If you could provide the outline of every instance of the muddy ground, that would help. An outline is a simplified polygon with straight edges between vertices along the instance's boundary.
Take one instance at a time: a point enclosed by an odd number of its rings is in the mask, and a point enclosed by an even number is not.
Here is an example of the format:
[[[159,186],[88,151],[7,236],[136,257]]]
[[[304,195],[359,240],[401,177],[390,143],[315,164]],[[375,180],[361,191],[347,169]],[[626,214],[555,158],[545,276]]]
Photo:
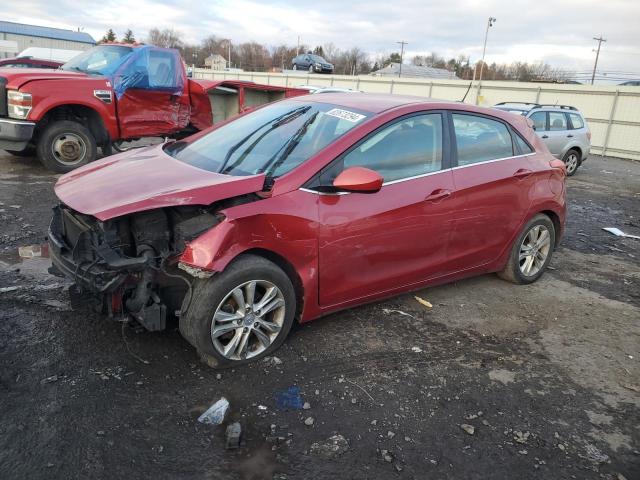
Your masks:
[[[174,326],[164,333],[148,333],[105,319],[87,307],[71,312],[65,283],[46,274],[47,258],[20,261],[17,247],[44,242],[56,178],[31,159],[18,159],[0,152],[0,289],[0,430],[0,479],[78,478],[295,479],[321,478],[512,479],[640,479],[640,241],[614,237],[600,228],[613,225],[629,233],[640,235],[640,163],[593,156],[569,182],[569,220],[567,233],[552,263],[553,269],[533,286],[514,286],[489,275],[415,293],[434,304],[429,310],[409,295],[343,312],[295,329],[274,360],[219,373],[204,366]],[[228,421],[239,420],[243,428],[242,448],[225,451],[224,427],[198,424],[197,416],[223,395],[231,402]],[[299,386],[309,410],[277,410],[275,395],[293,385]],[[335,435],[337,452],[322,445]]]

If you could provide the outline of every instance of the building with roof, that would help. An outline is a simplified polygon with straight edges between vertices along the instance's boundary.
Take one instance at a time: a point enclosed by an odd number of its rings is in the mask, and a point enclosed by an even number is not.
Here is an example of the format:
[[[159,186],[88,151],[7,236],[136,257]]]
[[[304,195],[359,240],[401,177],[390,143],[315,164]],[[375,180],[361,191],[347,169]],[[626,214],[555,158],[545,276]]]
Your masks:
[[[402,78],[428,78],[454,80],[459,79],[455,74],[455,73],[445,69],[407,64],[402,63]],[[371,73],[370,75],[388,77],[398,77],[400,73],[400,63],[392,63],[387,66]]]
[[[0,21],[0,58],[4,58],[13,57],[24,50],[30,47],[35,47],[50,48],[68,50],[85,50],[95,45],[96,41],[87,33],[70,30],[39,26],[23,24],[5,21]]]
[[[227,60],[221,55],[217,54],[213,54],[205,58],[204,62],[206,68],[210,68],[214,70],[224,70],[227,65]]]

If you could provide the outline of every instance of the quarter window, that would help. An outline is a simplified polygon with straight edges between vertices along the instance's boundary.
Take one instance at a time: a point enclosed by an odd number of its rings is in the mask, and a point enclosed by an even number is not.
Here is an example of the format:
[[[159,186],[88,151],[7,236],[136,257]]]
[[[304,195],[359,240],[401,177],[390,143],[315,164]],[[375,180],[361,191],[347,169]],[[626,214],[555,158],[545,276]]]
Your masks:
[[[570,120],[572,125],[573,129],[580,129],[584,127],[584,122],[581,116],[577,114],[573,113],[569,113]]]
[[[533,153],[533,149],[521,138],[519,134],[515,133],[514,134],[515,142],[518,147],[520,154],[524,155],[528,154]]]
[[[534,128],[538,131],[544,131],[547,129],[546,126],[546,112],[535,112],[529,117],[532,122],[533,122],[534,126]]]
[[[412,177],[440,170],[442,166],[442,116],[438,114],[424,114],[409,117],[382,129],[366,140],[343,158],[343,169],[358,166],[366,167],[380,173],[386,182]]]
[[[567,123],[565,114],[562,112],[549,112],[549,119],[550,131],[567,130]]]
[[[483,117],[465,114],[452,114],[456,140],[458,157],[458,166],[462,166],[495,159],[506,158],[513,156],[513,145],[511,135],[503,123]]]

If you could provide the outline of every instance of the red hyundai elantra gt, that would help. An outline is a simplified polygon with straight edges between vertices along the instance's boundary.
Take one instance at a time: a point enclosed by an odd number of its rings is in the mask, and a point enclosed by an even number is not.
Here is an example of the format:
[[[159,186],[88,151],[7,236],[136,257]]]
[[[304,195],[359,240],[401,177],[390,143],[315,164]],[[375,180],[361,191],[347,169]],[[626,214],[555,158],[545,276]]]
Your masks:
[[[237,365],[269,355],[282,344],[295,320],[305,322],[335,311],[415,289],[491,272],[518,284],[534,282],[542,275],[562,234],[565,217],[565,172],[563,163],[553,158],[524,118],[503,112],[462,104],[399,96],[339,93],[299,97],[270,104],[187,139],[112,156],[60,177],[55,189],[61,203],[55,208],[49,234],[54,272],[75,279],[74,295],[87,292],[100,297],[109,316],[131,316],[151,331],[164,329],[169,318],[177,315],[181,333],[210,365]]]

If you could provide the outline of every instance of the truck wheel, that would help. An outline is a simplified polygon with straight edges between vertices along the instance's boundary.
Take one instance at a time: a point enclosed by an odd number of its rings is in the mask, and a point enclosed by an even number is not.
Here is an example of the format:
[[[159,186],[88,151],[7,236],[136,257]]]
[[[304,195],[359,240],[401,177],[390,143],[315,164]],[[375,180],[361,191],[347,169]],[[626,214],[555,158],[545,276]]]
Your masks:
[[[284,271],[268,260],[258,256],[246,254],[239,257],[222,272],[207,279],[199,279],[194,282],[193,291],[188,308],[179,321],[180,331],[185,339],[196,347],[201,358],[211,367],[226,367],[240,365],[271,355],[284,341],[293,323],[296,310],[296,296],[292,283]]]
[[[96,159],[97,153],[97,147],[96,140],[88,129],[76,121],[62,120],[50,124],[42,133],[38,142],[37,149],[38,158],[46,168],[58,173],[67,173]]]

